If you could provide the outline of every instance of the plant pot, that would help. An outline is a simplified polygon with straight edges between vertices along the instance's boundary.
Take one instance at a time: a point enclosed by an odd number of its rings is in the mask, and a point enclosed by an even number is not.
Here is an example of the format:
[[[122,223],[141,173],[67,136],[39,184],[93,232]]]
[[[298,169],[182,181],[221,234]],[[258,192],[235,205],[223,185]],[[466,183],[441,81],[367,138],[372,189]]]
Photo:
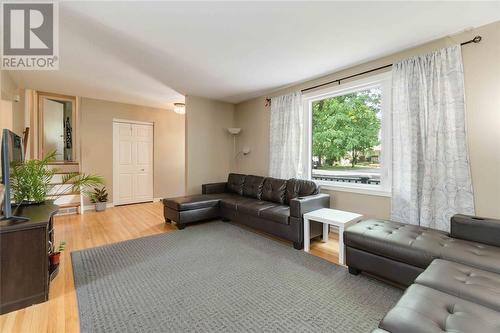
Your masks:
[[[60,260],[60,258],[61,252],[58,252],[50,254],[49,258],[52,265],[54,266],[59,264]]]
[[[106,204],[108,203],[104,202],[99,202],[95,203],[95,210],[99,212],[102,211],[104,211],[106,208]]]

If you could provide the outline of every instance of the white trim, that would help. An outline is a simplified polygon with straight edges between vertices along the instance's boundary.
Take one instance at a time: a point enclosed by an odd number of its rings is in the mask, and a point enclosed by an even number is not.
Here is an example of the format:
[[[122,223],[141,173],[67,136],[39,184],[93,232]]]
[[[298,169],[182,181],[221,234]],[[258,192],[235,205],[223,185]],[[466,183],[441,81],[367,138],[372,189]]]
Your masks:
[[[373,185],[358,184],[352,183],[349,185],[344,184],[346,183],[337,182],[321,181],[315,180],[316,183],[321,186],[321,190],[331,191],[348,192],[367,195],[379,196],[388,197],[392,197],[392,192],[390,191],[381,190],[378,186],[376,189]]]
[[[113,177],[112,175],[113,183],[113,201],[118,203],[119,192],[118,187],[119,182],[118,171],[119,152],[118,143],[119,139],[118,135],[119,135],[117,128],[114,123],[119,123],[120,122],[113,120],[112,124],[113,130],[113,143],[112,141],[113,149],[112,153],[113,155]]]
[[[153,198],[153,202],[159,202],[163,199],[159,197],[158,197],[157,198]]]
[[[381,174],[381,185],[371,185],[351,183],[344,183],[332,181],[325,181],[313,180],[325,189],[364,194],[390,197],[392,185],[392,129],[391,125],[392,81],[392,74],[390,71],[384,73],[378,74],[365,78],[336,86],[332,86],[307,93],[303,95],[303,107],[307,125],[304,131],[307,142],[306,145],[305,158],[307,170],[307,178],[312,180],[312,120],[311,111],[313,102],[327,98],[338,96],[355,91],[363,90],[375,86],[381,86],[383,92],[381,104],[382,119],[381,126],[382,139],[381,137],[382,157],[380,172]]]
[[[92,205],[84,205],[83,207],[83,211],[91,210],[95,210],[95,204],[90,204]],[[106,206],[106,208],[111,208],[115,206],[114,203],[107,203]]]
[[[132,124],[152,125],[154,125],[154,122],[137,121],[133,120],[121,119],[117,118],[113,118],[113,122],[121,123]]]

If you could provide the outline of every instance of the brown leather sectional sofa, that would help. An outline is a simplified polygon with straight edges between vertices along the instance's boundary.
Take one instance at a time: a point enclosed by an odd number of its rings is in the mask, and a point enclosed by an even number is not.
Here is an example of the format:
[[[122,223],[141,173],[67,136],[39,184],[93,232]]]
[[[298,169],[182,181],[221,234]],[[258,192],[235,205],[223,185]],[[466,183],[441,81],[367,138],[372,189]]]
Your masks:
[[[176,221],[178,229],[182,229],[188,224],[204,220],[220,218],[243,224],[293,242],[294,248],[303,249],[303,214],[318,209],[330,206],[330,195],[319,193],[319,187],[312,181],[293,179],[288,180],[257,176],[230,173],[227,182],[208,184],[202,185],[202,194],[191,196],[163,199],[165,222]],[[322,224],[311,222],[311,238],[317,237],[322,234]]]
[[[451,233],[447,233],[431,229],[384,220],[366,220],[353,225],[344,232],[344,241],[346,245],[346,260],[350,272],[354,274],[364,271],[390,281],[409,287],[394,308],[389,311],[374,332],[411,333],[456,332],[500,332],[500,220],[488,219],[463,215],[454,215],[451,220]]]

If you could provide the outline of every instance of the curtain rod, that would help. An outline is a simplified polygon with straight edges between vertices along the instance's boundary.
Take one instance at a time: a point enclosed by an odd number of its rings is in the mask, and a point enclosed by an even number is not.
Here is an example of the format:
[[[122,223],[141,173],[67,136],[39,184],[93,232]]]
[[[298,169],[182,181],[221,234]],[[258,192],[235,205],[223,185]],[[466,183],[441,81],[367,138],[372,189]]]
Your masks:
[[[338,79],[324,83],[320,84],[307,88],[301,90],[301,92],[305,92],[311,90],[327,85],[337,82],[340,84],[344,80],[359,76],[372,72],[391,67],[394,64],[389,64],[387,65],[381,66],[376,68],[359,73],[348,76]],[[472,39],[467,41],[460,44],[462,46],[472,43],[478,43],[482,40],[482,36],[476,36]]]
[[[307,88],[301,90],[301,92],[305,92],[311,90],[337,82],[340,84],[344,80],[363,75],[369,73],[377,71],[383,69],[388,68],[393,66],[393,64],[389,64],[387,65],[381,66],[376,68],[355,74],[338,79],[334,80]],[[476,36],[472,39],[464,42],[459,45],[463,46],[472,43],[478,43],[482,40],[482,36]],[[270,105],[271,100],[270,98],[266,98],[266,106]]]

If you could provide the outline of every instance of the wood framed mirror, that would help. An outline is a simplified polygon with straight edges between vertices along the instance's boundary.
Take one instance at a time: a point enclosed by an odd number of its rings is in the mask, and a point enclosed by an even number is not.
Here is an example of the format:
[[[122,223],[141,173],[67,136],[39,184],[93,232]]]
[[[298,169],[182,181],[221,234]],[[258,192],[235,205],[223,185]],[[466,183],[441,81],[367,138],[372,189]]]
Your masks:
[[[41,158],[55,150],[55,162],[73,162],[77,160],[76,138],[77,120],[77,108],[76,97],[49,93],[38,92],[38,156]]]

